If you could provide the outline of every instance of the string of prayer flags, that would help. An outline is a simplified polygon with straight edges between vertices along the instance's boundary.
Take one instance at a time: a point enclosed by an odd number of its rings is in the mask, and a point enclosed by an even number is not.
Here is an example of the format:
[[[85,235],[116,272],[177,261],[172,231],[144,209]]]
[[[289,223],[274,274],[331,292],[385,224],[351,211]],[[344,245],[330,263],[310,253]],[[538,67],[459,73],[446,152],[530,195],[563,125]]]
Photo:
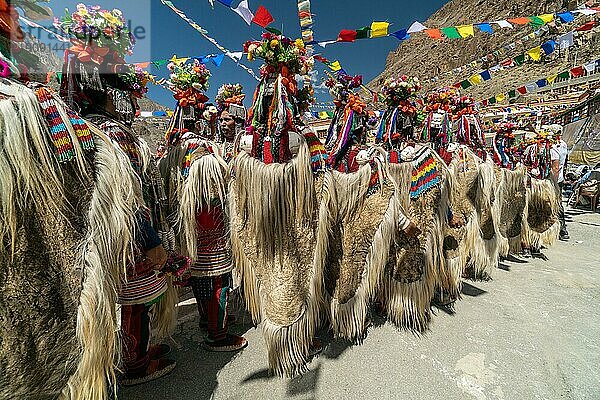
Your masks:
[[[306,45],[307,54],[311,55],[313,51],[312,46],[314,42],[314,37],[312,28],[313,24],[313,20],[312,18],[310,0],[298,0],[297,4],[298,6],[298,14],[301,30],[301,35],[302,39]]]
[[[370,32],[370,37],[373,38],[379,37],[388,36],[388,29],[390,24],[387,22],[372,22],[370,29],[371,33]]]

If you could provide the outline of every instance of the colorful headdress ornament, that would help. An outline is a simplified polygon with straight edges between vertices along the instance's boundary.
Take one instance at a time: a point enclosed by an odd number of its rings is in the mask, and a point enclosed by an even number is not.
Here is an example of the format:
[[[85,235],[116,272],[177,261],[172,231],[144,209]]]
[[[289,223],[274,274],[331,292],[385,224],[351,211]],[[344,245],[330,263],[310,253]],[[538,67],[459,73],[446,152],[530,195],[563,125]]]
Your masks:
[[[381,92],[384,97],[387,108],[381,120],[376,138],[376,142],[381,143],[385,143],[390,147],[395,147],[401,139],[406,140],[411,139],[413,134],[413,120],[417,115],[417,108],[414,103],[417,93],[422,87],[418,78],[404,75],[398,78],[387,78],[384,82]]]
[[[196,59],[192,62],[177,63],[171,62],[167,67],[171,73],[170,78],[167,83],[170,88],[174,93],[174,98],[178,101],[178,105],[182,107],[192,106],[197,107],[206,102],[208,98],[204,93],[209,87],[209,81],[211,74],[209,70],[201,63]]]
[[[312,86],[308,85],[299,90],[295,75],[307,75],[313,65],[313,59],[307,55],[304,43],[301,39],[294,41],[281,35],[265,32],[261,41],[249,41],[244,44],[244,51],[248,53],[248,60],[258,58],[263,60],[264,64],[261,68],[261,80],[254,94],[253,104],[248,114],[248,134],[253,136],[252,155],[266,163],[279,162],[285,162],[291,159],[291,152],[289,148],[289,132],[296,132],[295,120],[300,114],[308,109],[308,105],[314,101]]]
[[[245,94],[243,92],[243,88],[241,84],[237,83],[238,84],[225,84],[220,87],[216,96],[215,100],[220,111],[228,109],[230,105],[234,104],[235,105],[242,106],[245,98]]]

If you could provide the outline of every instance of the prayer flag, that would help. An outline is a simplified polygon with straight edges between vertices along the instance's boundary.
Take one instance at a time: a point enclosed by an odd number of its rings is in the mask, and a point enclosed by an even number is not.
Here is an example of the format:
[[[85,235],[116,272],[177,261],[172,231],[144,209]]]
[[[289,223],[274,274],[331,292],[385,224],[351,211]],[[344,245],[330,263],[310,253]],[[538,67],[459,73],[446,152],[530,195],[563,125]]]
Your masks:
[[[534,27],[540,27],[544,25],[546,23],[540,17],[536,16],[529,18],[530,20],[529,24],[533,26]]]
[[[490,34],[493,34],[493,30],[491,24],[487,23],[483,23],[475,25],[479,28],[479,30],[482,32]]]
[[[547,86],[548,83],[546,79],[544,78],[537,81],[536,80],[536,85],[540,88]]]
[[[408,28],[407,32],[408,34],[412,33],[416,33],[421,32],[426,29],[427,29],[424,25],[417,21],[416,21]]]
[[[456,26],[456,28],[458,32],[462,38],[466,38],[470,36],[474,36],[474,29],[473,25],[464,25],[460,26]]]
[[[357,36],[357,32],[354,30],[341,30],[338,36],[338,41],[345,42],[354,42]]]
[[[491,75],[489,70],[485,70],[480,73],[480,74],[483,80],[486,81],[491,79]]]
[[[495,104],[496,102],[496,97],[492,97],[488,99],[488,103],[491,104]]]
[[[318,45],[324,48],[326,48],[327,45],[332,44],[338,42],[338,40],[331,40],[329,41],[325,41],[316,43],[318,44]]]
[[[272,16],[266,8],[261,5],[262,6],[259,6],[252,21],[253,22],[259,26],[263,27],[264,28],[274,21],[273,17]]]
[[[136,66],[140,68],[145,69],[149,67],[150,63],[151,62],[141,62],[143,63],[139,63],[133,64]]]
[[[425,32],[431,39],[442,39],[442,34],[440,30],[438,29],[426,29]]]
[[[471,86],[473,85],[468,81],[470,80],[465,80],[461,82],[460,81],[460,86],[464,89],[466,89],[470,87]]]
[[[243,55],[243,52],[230,52],[226,54],[231,58],[239,62]]]
[[[571,22],[574,20],[574,15],[570,12],[561,12],[563,13],[558,13],[557,15],[561,21],[562,23],[566,23]]]
[[[552,75],[546,78],[546,79],[548,83],[548,84],[552,85],[558,76],[559,75],[555,74],[553,75]]]
[[[502,94],[499,94],[495,96],[496,102],[503,102],[506,98],[505,94],[504,93],[500,93]]]
[[[461,36],[457,30],[456,27],[447,27],[441,29],[442,32],[447,38],[452,39],[457,39],[461,38]]]
[[[562,79],[565,80],[563,79],[568,79],[570,76],[570,71],[566,71],[562,72],[558,74],[558,78]]]
[[[552,14],[543,14],[536,17],[540,18],[544,23],[549,23],[553,21],[554,19],[554,15]]]
[[[597,13],[599,11],[592,9],[580,9],[572,11],[575,13],[580,13],[584,15],[592,15]]]
[[[329,65],[329,68],[334,71],[338,71],[342,69],[340,62],[337,60],[333,62]]]
[[[521,25],[525,25],[531,22],[531,19],[527,17],[520,17],[518,18],[508,19],[508,21],[514,24]]]
[[[514,98],[518,95],[516,95],[516,90],[511,90],[510,92],[509,90],[508,96],[509,94],[509,98]]]
[[[473,85],[477,85],[482,83],[483,81],[483,79],[480,74],[474,74],[467,80]]]
[[[453,87],[457,88],[457,89],[462,87],[462,82],[458,82],[454,84]]]
[[[555,47],[556,43],[552,40],[550,40],[541,45],[541,47],[544,51],[546,55],[548,55],[554,52]]]
[[[371,27],[371,31],[370,36],[371,38],[387,36],[388,34],[389,23],[387,22],[372,22]]]
[[[565,49],[572,46],[574,43],[574,35],[573,31],[561,36],[557,39],[559,46],[560,49]]]
[[[403,29],[399,30],[390,34],[390,35],[395,37],[401,41],[406,40],[410,38],[410,35],[406,29]]]
[[[584,68],[587,72],[589,74],[593,73],[596,68],[596,62],[591,62],[583,65]]]
[[[225,55],[226,54],[221,54],[211,57],[211,60],[216,67],[220,67],[224,59]]]
[[[282,32],[279,30],[275,28],[271,27],[266,27],[265,30],[276,35],[282,35]]]
[[[577,78],[583,76],[585,72],[584,68],[582,66],[578,66],[576,67],[571,69],[570,72],[570,73],[573,78]]]
[[[534,82],[533,82],[525,85],[528,94],[529,93],[536,91],[538,88],[537,84]]]
[[[513,28],[513,25],[508,22],[509,21],[504,20],[498,20],[500,21],[495,21],[493,22],[497,24],[502,28]]]
[[[227,6],[227,7],[231,7],[231,6],[233,2],[233,0],[216,0],[223,4]]]
[[[583,31],[588,31],[592,29],[598,23],[594,20],[592,20],[577,28],[575,30],[580,32]]]
[[[522,86],[516,89],[516,90],[519,94],[523,95],[527,93],[527,90],[525,86]]]
[[[372,29],[368,27],[362,27],[364,28],[357,29],[356,32],[356,39],[365,39],[369,37],[369,31]]]
[[[535,61],[539,61],[541,58],[541,48],[542,47],[538,46],[536,47],[531,49],[526,53]]]
[[[523,64],[525,59],[525,55],[524,54],[520,54],[513,59],[515,64],[519,66]]]

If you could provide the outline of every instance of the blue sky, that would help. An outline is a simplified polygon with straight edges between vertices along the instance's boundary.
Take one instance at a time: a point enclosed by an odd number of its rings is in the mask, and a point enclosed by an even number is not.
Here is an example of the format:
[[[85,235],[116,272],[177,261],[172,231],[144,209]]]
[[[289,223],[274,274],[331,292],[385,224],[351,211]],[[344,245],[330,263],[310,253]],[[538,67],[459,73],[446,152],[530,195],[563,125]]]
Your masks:
[[[175,54],[179,56],[197,56],[220,53],[218,49],[207,41],[184,21],[158,0],[137,0],[129,1],[99,0],[95,2],[84,2],[90,5],[97,4],[107,8],[117,7],[123,10],[125,17],[132,19],[132,27],[138,27],[139,36],[145,36],[139,41],[134,56],[127,61],[136,62],[170,58]],[[315,0],[310,3],[314,21],[315,40],[322,41],[336,38],[341,29],[355,29],[368,25],[373,21],[387,21],[393,24],[390,31],[408,27],[415,20],[423,21],[446,2],[442,0],[401,1],[391,0]],[[213,10],[207,0],[172,0],[174,4],[208,31],[211,36],[231,51],[241,51],[243,43],[249,39],[259,39],[263,29],[255,25],[249,26],[235,13],[216,1]],[[337,59],[350,74],[362,74],[366,83],[383,70],[388,53],[400,44],[393,36],[330,45],[323,49],[317,46],[314,51],[331,60]],[[276,20],[271,26],[283,31],[287,36],[295,38],[301,36],[297,13],[297,4],[295,0],[249,0],[250,9],[255,10],[261,5],[265,6]],[[220,67],[209,64],[212,75],[208,96],[212,99],[221,84],[239,82],[244,86],[248,104],[257,82],[227,57]],[[159,87],[150,87],[149,98],[172,108],[176,104],[171,93]],[[65,0],[51,0],[50,5],[56,15],[63,15],[65,6],[72,10],[81,1]],[[166,66],[159,70],[151,66],[151,72],[158,76],[167,77]],[[260,66],[259,61],[249,62],[243,57],[242,62],[257,71]],[[318,102],[330,101],[330,96],[326,93],[317,93]],[[323,77],[324,65],[317,63],[319,83]],[[234,0],[234,6],[240,1]]]

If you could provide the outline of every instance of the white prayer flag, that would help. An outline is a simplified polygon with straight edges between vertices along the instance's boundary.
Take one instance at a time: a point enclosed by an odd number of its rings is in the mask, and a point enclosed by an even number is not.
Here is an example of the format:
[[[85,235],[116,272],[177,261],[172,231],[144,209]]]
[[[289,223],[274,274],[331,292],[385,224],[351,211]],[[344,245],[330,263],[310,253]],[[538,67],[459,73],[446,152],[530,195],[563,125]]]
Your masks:
[[[236,8],[232,8],[232,10],[238,14],[248,25],[251,25],[253,18],[254,20],[254,15],[248,6],[248,0],[242,0]]]
[[[414,33],[421,32],[427,29],[423,24],[417,21],[415,21],[409,28],[407,31],[408,34]]]
[[[513,25],[507,21],[505,20],[501,20],[492,22],[498,25],[502,28],[513,28]]]

